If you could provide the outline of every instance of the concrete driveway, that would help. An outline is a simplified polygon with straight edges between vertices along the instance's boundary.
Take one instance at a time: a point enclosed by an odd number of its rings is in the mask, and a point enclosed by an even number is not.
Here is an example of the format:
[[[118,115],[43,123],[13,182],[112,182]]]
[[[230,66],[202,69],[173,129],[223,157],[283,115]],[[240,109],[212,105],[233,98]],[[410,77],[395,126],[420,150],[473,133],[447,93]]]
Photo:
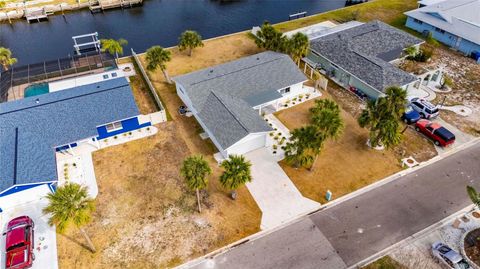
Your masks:
[[[14,194],[0,198],[3,212],[0,215],[0,227],[2,234],[0,241],[1,250],[0,261],[0,269],[5,269],[5,237],[3,234],[6,230],[7,225],[10,220],[17,217],[25,215],[31,217],[35,225],[34,232],[34,251],[35,259],[33,263],[32,269],[58,269],[57,255],[56,234],[55,227],[48,225],[48,217],[41,212],[48,203],[45,195],[51,192],[50,188],[46,185],[42,185]]]
[[[302,214],[312,211],[320,207],[320,204],[304,197],[302,195],[288,177],[266,148],[262,148],[245,154],[246,158],[252,162],[252,174],[253,180],[246,185],[262,212],[261,229],[270,229],[275,227]]]
[[[436,149],[439,154],[442,154],[449,151],[450,150],[466,143],[474,139],[474,137],[473,136],[463,132],[454,126],[446,122],[438,116],[433,122],[437,122],[450,131],[455,135],[455,143],[452,145],[446,148],[438,147],[440,146],[435,146]]]

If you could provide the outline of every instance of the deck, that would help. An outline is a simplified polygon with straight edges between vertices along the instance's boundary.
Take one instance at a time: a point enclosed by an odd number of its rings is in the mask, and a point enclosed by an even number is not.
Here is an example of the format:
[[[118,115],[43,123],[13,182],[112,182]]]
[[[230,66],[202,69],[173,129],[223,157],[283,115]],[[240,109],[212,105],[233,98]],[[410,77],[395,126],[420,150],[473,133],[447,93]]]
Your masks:
[[[95,0],[90,2],[90,10],[92,13],[96,12],[100,12],[106,10],[116,8],[130,8],[136,6],[138,6],[143,4],[143,0]]]

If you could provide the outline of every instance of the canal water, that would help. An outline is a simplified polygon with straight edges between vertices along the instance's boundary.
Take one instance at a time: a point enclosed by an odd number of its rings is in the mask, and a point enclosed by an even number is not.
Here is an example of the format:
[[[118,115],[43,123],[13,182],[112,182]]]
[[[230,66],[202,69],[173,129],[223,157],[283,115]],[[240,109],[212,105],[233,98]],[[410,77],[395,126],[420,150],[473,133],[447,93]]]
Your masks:
[[[49,60],[53,60],[73,54],[73,45],[72,36],[95,32],[99,33],[100,38],[125,38],[129,43],[125,49],[126,54],[132,48],[139,53],[154,45],[160,45],[166,47],[177,44],[180,33],[187,29],[192,29],[198,31],[204,39],[249,29],[255,25],[259,25],[265,20],[275,23],[288,20],[290,14],[306,11],[310,15],[335,9],[345,7],[345,0],[238,0],[234,1],[206,0],[144,0],[143,6],[130,9],[119,9],[107,11],[103,13],[92,14],[87,10],[69,13],[64,16],[60,15],[51,16],[48,21],[29,24],[25,21],[18,21],[12,24],[0,24],[0,46],[10,48],[19,61],[18,65],[24,65]]]

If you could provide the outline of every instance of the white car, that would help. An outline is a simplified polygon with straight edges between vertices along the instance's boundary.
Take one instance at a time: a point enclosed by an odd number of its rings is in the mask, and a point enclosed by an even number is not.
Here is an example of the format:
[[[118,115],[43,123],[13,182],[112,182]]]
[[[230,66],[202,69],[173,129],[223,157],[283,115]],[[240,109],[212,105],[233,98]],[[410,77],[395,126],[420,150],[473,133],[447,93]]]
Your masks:
[[[437,243],[432,244],[432,254],[445,268],[454,269],[470,269],[471,267],[460,254],[450,248],[446,245],[440,242],[435,242]]]

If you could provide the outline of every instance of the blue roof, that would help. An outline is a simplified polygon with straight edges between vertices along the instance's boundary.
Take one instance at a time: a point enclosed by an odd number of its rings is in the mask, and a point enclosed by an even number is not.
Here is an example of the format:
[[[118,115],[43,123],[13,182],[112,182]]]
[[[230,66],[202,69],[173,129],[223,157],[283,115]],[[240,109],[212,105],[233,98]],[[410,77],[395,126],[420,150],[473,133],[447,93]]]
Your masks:
[[[29,97],[23,99],[0,104],[0,193],[14,185],[53,181],[57,180],[55,152],[55,147],[75,142],[82,139],[98,136],[96,127],[112,122],[138,116],[139,112],[128,82],[125,78],[119,78],[77,87],[47,94]]]

